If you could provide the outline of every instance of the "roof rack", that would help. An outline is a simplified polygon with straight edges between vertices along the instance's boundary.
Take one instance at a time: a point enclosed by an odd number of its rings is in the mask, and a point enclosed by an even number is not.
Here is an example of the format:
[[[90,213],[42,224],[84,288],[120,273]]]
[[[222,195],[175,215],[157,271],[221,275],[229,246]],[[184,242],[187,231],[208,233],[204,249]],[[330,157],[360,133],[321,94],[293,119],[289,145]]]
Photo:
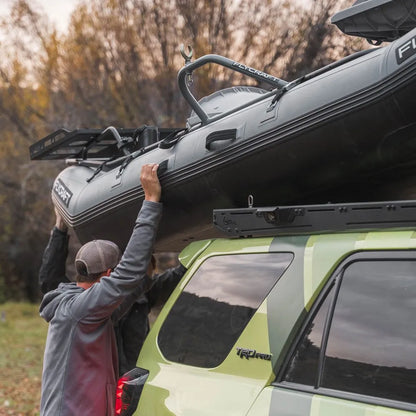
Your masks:
[[[213,224],[228,236],[234,237],[269,236],[289,234],[302,234],[321,233],[337,231],[368,231],[380,229],[414,229],[416,225],[416,200],[403,201],[333,204],[327,204],[296,206],[277,206],[256,208],[218,209],[213,210]]]
[[[41,139],[29,147],[31,160],[52,160],[74,158],[88,159],[92,158],[108,160],[116,155],[123,156],[160,141],[179,131],[181,129],[169,128],[160,128],[153,126],[144,126],[137,128],[116,128],[111,126],[104,129],[77,129],[72,131],[62,128]]]

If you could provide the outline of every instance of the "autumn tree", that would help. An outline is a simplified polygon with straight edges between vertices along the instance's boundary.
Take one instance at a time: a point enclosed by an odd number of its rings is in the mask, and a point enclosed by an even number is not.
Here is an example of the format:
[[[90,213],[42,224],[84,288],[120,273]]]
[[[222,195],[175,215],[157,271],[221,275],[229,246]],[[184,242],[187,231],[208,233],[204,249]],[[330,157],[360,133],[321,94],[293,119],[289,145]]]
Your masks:
[[[329,19],[341,2],[334,0],[317,0],[308,7],[293,1],[272,0],[255,2],[248,0],[231,1],[219,0],[212,1],[190,0],[98,0],[83,3],[74,13],[62,49],[66,52],[60,58],[60,91],[67,95],[64,101],[69,106],[65,114],[64,124],[74,125],[75,120],[84,126],[155,124],[169,126],[181,126],[189,111],[177,88],[176,73],[183,64],[183,59],[179,53],[179,44],[189,45],[193,47],[195,57],[213,53],[225,56],[284,78],[290,79],[328,63],[351,50],[344,40],[345,36],[335,36],[337,29],[327,23]],[[201,97],[227,85],[241,82],[242,75],[215,65],[211,65],[196,71],[194,90]]]
[[[291,80],[363,47],[363,42],[342,35],[328,21],[332,14],[353,1],[325,0],[303,1],[271,0],[84,0],[72,14],[67,32],[59,34],[34,0],[15,0],[11,13],[1,24],[2,33],[0,73],[0,126],[3,130],[0,145],[0,198],[2,217],[0,225],[0,291],[5,290],[7,296],[36,298],[37,273],[41,255],[53,220],[50,198],[50,189],[57,172],[64,167],[63,163],[29,161],[28,147],[38,139],[61,127],[72,129],[81,127],[102,128],[109,126],[135,127],[146,124],[183,127],[190,110],[178,90],[176,76],[184,62],[179,52],[179,44],[192,45],[195,58],[208,54],[219,54],[287,80]],[[226,86],[254,80],[242,80],[242,75],[214,64],[195,70],[193,89],[200,98]]]

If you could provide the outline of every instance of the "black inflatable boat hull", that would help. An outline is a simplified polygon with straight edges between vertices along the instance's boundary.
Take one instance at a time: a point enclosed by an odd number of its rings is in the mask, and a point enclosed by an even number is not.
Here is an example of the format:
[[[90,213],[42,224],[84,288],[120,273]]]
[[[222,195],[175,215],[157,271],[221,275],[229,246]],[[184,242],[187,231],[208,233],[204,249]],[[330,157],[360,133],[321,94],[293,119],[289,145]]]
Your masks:
[[[173,147],[165,149],[156,147],[131,161],[123,170],[118,167],[106,172],[100,172],[91,180],[94,169],[84,166],[71,166],[62,171],[56,179],[52,193],[54,202],[82,242],[95,238],[110,239],[124,247],[129,238],[134,221],[144,196],[139,181],[139,172],[143,164],[153,162],[164,163],[167,168],[160,177],[163,188],[164,214],[156,246],[158,251],[178,251],[194,239],[208,238],[219,235],[212,225],[212,209],[218,208],[246,207],[249,194],[254,196],[254,205],[382,200],[390,197],[389,193],[400,192],[402,180],[399,176],[400,172],[412,179],[415,165],[416,144],[416,29],[386,47],[375,49],[293,87],[276,100],[273,92],[264,94],[255,102],[216,121],[192,127]],[[207,139],[215,139],[207,146]]]

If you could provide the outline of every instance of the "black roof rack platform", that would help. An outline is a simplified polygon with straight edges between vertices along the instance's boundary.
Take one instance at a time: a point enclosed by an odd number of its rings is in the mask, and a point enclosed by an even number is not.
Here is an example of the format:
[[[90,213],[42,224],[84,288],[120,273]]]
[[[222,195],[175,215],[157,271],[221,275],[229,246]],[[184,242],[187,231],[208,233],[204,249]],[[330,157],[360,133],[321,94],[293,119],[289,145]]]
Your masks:
[[[118,153],[125,154],[130,153],[146,146],[162,140],[181,129],[171,128],[160,128],[153,126],[144,126],[137,128],[122,128],[108,127],[104,129],[77,129],[72,131],[62,128],[41,139],[29,147],[31,160],[52,160],[74,158],[79,158],[86,159],[90,158],[103,159],[108,159],[114,156]]]
[[[269,236],[289,234],[298,234],[321,233],[336,231],[366,231],[389,228],[394,229],[409,229],[416,228],[416,200],[409,201],[374,202],[362,203],[328,204],[297,206],[279,206],[256,208],[252,207],[236,209],[214,209],[213,214],[213,224],[230,237]]]

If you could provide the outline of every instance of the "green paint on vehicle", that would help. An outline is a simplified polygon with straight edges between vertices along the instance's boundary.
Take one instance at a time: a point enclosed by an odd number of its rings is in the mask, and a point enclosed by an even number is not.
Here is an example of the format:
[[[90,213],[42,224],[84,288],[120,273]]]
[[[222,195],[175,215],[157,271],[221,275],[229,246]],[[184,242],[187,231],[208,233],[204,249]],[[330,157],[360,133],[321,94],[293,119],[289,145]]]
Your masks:
[[[273,354],[270,349],[267,318],[267,310],[266,301],[264,301],[250,321],[235,344],[234,348],[223,364],[212,371],[217,372],[227,372],[234,375],[246,375],[267,382],[271,382],[274,377],[271,360],[267,360],[259,358],[252,358],[248,359],[237,355],[237,348],[244,348],[249,349],[261,354],[269,355]]]
[[[305,391],[297,391],[295,385],[279,381],[284,370],[282,366],[288,353],[320,292],[337,267],[353,253],[367,250],[416,249],[416,233],[410,231],[386,232],[324,234],[311,236],[281,236],[272,238],[218,239],[192,243],[180,254],[180,261],[187,267],[188,271],[166,304],[148,336],[139,359],[138,365],[150,371],[136,415],[215,415],[219,414],[257,416],[412,416],[413,412],[372,405],[356,401],[324,396]],[[200,265],[210,257],[218,255],[260,253],[293,253],[293,260],[251,319],[223,362],[217,368],[200,368],[167,361],[162,355],[157,344],[158,333],[171,308]],[[246,348],[271,357],[271,361],[258,358],[242,358],[237,353],[237,348]]]
[[[204,253],[204,258],[211,255],[236,254],[259,253],[264,252],[268,252],[273,239],[272,237],[268,238],[238,239],[218,239],[214,240]]]
[[[304,265],[304,301],[305,309],[309,311],[316,298],[329,276],[342,259],[355,250],[356,240],[361,238],[361,234],[349,233],[343,234],[335,234],[331,235],[327,234],[321,235],[311,236],[308,240],[305,250]]]
[[[402,410],[378,406],[374,405],[351,400],[340,399],[318,395],[314,395],[312,401],[310,414],[309,416],[385,416],[410,416],[416,413]]]
[[[258,253],[268,252],[272,238],[251,239],[249,246],[245,240],[215,240],[200,245],[194,244],[181,254],[188,259],[186,263],[190,268],[167,302],[149,334],[138,361],[138,365],[151,371],[136,414],[140,415],[154,414],[163,415],[190,415],[201,414],[200,409],[209,409],[215,414],[239,415],[246,414],[249,408],[264,387],[269,384],[274,377],[271,361],[259,358],[242,358],[237,355],[237,347],[250,349],[265,355],[270,355],[266,300],[258,309],[224,361],[216,368],[201,368],[170,362],[163,357],[157,345],[157,335],[168,313],[197,268],[207,259],[215,255]]]
[[[195,242],[190,244],[179,254],[178,258],[182,265],[188,269],[199,255],[212,243],[212,240],[203,240]]]
[[[271,404],[273,392],[274,389],[271,387],[267,387],[262,390],[260,394],[257,398],[247,415],[248,416],[266,416],[270,414],[275,414],[270,412]]]
[[[270,247],[270,252],[289,252],[294,254],[294,258],[289,266],[268,296],[268,317],[270,346],[273,353],[272,361],[275,374],[278,370],[292,338],[298,330],[297,324],[298,318],[304,309],[303,296],[298,295],[304,291],[303,285],[304,283],[304,272],[303,268],[304,262],[304,252],[308,237],[306,236],[293,236],[289,237],[278,237],[274,239]]]
[[[297,391],[293,390],[280,388],[273,388],[272,402],[271,400],[270,412],[266,415],[281,416],[309,416],[311,405],[312,395]]]
[[[356,250],[383,249],[405,249],[416,248],[416,233],[412,231],[388,231],[384,232],[370,232],[362,235],[362,238],[357,240],[355,247]]]

